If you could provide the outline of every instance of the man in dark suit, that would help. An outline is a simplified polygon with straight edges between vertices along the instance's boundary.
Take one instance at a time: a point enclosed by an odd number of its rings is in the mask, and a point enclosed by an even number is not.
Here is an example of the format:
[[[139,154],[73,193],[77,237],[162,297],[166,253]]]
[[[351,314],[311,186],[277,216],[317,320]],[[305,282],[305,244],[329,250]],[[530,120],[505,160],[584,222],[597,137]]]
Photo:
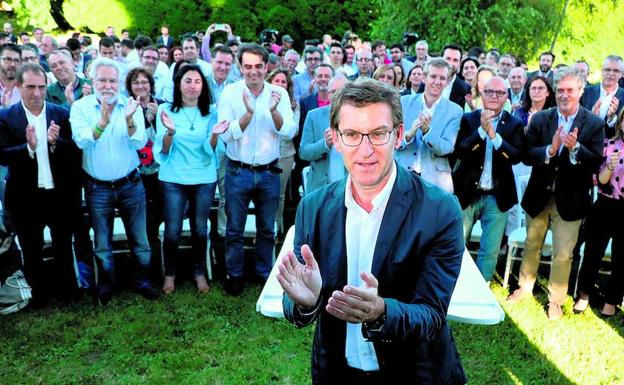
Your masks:
[[[580,101],[581,105],[591,111],[605,121],[605,134],[607,138],[613,137],[615,133],[615,122],[617,116],[624,106],[624,89],[619,87],[618,83],[624,72],[624,63],[622,57],[615,55],[610,55],[605,60],[602,66],[602,83],[586,87]]]
[[[477,266],[486,280],[491,280],[496,267],[497,259],[508,216],[508,211],[518,202],[512,166],[520,161],[523,150],[524,132],[522,121],[502,109],[508,99],[504,80],[499,77],[493,77],[485,85],[483,95],[483,108],[464,115],[461,120],[460,129],[455,147],[455,153],[459,162],[453,173],[453,184],[464,213],[464,238],[469,239],[475,221],[480,219],[483,232],[477,257]]]
[[[72,140],[68,109],[45,102],[47,85],[45,72],[38,64],[26,64],[18,70],[17,79],[22,96],[21,101],[0,112],[0,163],[9,167],[5,199],[6,207],[10,214],[23,252],[24,270],[27,279],[33,290],[33,301],[42,306],[47,302],[51,290],[59,290],[63,298],[70,299],[74,296],[77,285],[71,243],[71,221],[74,217],[73,213],[80,208],[80,188],[78,171],[79,151]],[[48,272],[44,271],[42,250],[44,241],[43,232],[45,226],[49,226],[52,239],[52,250],[59,267],[60,276],[53,279],[59,286],[54,288],[43,287],[44,277]]]
[[[547,51],[540,54],[539,61],[539,70],[532,72],[528,74],[528,79],[530,80],[535,76],[539,75],[545,78],[549,81],[552,86],[553,82],[553,73],[552,69],[555,58],[555,56],[551,51]]]
[[[311,94],[306,96],[301,99],[300,104],[299,137],[303,129],[304,122],[308,112],[316,108],[328,105],[330,104],[329,87],[329,82],[333,77],[335,73],[333,68],[327,64],[321,64],[315,69],[313,80],[316,91]]]
[[[548,227],[553,230],[553,254],[548,289],[549,293],[548,316],[551,320],[561,319],[563,312],[561,308],[566,298],[573,250],[577,241],[579,228],[592,203],[593,174],[602,162],[604,135],[604,121],[580,105],[584,82],[574,68],[565,67],[555,73],[554,84],[557,106],[537,113],[532,117],[527,134],[527,149],[525,163],[534,167],[521,204],[527,215],[527,238],[520,273],[519,288],[508,297],[508,301],[517,302],[531,296],[539,264],[540,253]]]
[[[159,45],[163,45],[167,47],[168,49],[172,48],[174,44],[174,40],[169,34],[169,29],[167,25],[161,27],[161,34],[162,35],[158,36],[156,44]]]
[[[373,79],[359,79],[336,92],[331,114],[333,144],[342,154],[349,176],[305,196],[298,208],[294,251],[280,260],[278,279],[285,292],[283,306],[286,318],[301,328],[317,320],[312,357],[312,384],[464,384],[466,380],[445,316],[458,275],[464,248],[460,207],[453,196],[397,165],[393,160],[394,152],[401,144],[403,133],[401,106],[398,91]]]

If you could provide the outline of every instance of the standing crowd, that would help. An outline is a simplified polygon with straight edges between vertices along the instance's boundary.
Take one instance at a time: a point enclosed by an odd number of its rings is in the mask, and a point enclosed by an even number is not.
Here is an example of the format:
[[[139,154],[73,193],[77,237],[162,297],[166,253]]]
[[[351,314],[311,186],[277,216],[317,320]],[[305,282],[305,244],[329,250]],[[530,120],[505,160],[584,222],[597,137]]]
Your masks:
[[[552,231],[552,261],[548,283],[547,317],[554,320],[562,317],[575,246],[584,243],[575,313],[584,311],[596,289],[598,271],[609,241],[612,249],[612,273],[605,291],[604,316],[613,316],[624,295],[624,233],[615,220],[624,209],[624,62],[620,56],[610,54],[602,63],[600,84],[586,84],[590,66],[584,61],[558,65],[552,52],[541,53],[538,71],[528,72],[525,64],[511,54],[475,47],[468,51],[450,43],[436,55],[430,54],[426,40],[415,42],[415,56],[408,56],[403,44],[386,45],[384,41],[364,42],[348,31],[340,42],[325,34],[321,41],[307,41],[301,54],[293,48],[294,39],[283,34],[280,46],[271,32],[263,36],[262,44],[240,42],[228,24],[212,24],[205,32],[175,40],[164,25],[155,43],[145,35],[132,40],[126,30],[118,38],[111,26],[95,46],[89,37],[76,34],[62,44],[39,28],[20,35],[20,46],[9,24],[0,35],[0,161],[5,173],[4,226],[15,231],[23,254],[23,268],[36,305],[45,306],[50,294],[43,266],[44,227],[50,227],[53,257],[58,261],[61,276],[54,280],[61,298],[74,300],[79,289],[74,258],[95,258],[98,303],[106,306],[118,287],[113,250],[113,224],[117,214],[123,223],[132,257],[131,274],[136,290],[149,300],[175,291],[183,222],[188,218],[191,235],[193,273],[198,292],[208,292],[206,256],[210,247],[210,216],[213,200],[218,199],[215,246],[223,244],[226,272],[225,291],[240,296],[245,286],[244,232],[251,203],[255,211],[255,277],[264,283],[272,268],[276,234],[281,237],[293,221],[289,208],[298,203],[300,193],[307,195],[347,176],[343,155],[334,145],[359,148],[366,139],[373,146],[388,144],[389,132],[381,127],[364,134],[350,127],[332,125],[332,96],[359,78],[372,78],[383,84],[384,90],[399,93],[404,133],[393,154],[397,165],[458,198],[462,210],[464,239],[469,239],[477,220],[483,228],[476,263],[486,281],[493,279],[503,239],[521,225],[526,226],[526,245],[520,270],[519,287],[507,299],[517,303],[531,296],[547,231]],[[149,272],[152,259],[162,259],[165,271],[161,289]],[[213,43],[218,34],[228,36],[224,43]],[[83,222],[83,199],[90,219]],[[93,247],[90,242],[89,227],[93,229]],[[160,226],[164,227],[161,247]]]

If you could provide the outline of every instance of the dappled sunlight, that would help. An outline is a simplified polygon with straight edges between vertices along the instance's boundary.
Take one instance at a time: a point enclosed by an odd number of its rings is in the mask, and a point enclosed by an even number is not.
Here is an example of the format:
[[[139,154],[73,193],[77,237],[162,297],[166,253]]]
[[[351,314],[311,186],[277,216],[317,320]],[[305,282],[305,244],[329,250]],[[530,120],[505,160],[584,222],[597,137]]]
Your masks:
[[[97,33],[105,30],[107,26],[113,26],[118,33],[124,28],[132,24],[132,18],[128,13],[122,1],[114,0],[110,0],[106,2],[75,0],[66,0],[63,7],[65,17],[70,24],[76,28],[87,26]]]

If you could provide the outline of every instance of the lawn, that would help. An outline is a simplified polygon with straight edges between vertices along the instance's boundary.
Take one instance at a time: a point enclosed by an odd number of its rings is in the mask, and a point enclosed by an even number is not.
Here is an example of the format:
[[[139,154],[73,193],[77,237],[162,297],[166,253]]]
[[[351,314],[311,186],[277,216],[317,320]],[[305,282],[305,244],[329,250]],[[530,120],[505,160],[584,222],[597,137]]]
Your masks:
[[[309,368],[312,328],[298,330],[286,321],[267,318],[255,312],[255,302],[260,291],[258,286],[247,287],[242,298],[225,297],[220,283],[215,283],[208,295],[198,295],[190,283],[185,283],[172,295],[154,302],[147,301],[131,292],[121,293],[107,308],[96,307],[90,299],[71,306],[54,304],[43,310],[29,310],[0,318],[0,384],[237,384],[309,384]],[[607,321],[599,317],[595,308],[582,315],[571,315],[571,298],[565,309],[566,314],[560,322],[549,322],[543,312],[544,294],[518,305],[509,306],[503,302],[508,291],[495,284],[491,287],[507,313],[506,320],[494,327],[451,323],[470,384],[534,384],[538,385],[597,384],[624,385],[624,317],[621,312]]]

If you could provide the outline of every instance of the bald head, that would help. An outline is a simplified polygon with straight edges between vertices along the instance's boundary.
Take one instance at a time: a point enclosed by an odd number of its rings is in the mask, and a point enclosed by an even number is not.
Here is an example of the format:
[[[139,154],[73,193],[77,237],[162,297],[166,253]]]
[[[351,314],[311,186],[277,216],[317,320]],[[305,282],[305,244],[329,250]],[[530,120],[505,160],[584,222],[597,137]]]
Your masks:
[[[482,97],[484,109],[490,110],[494,111],[497,116],[499,114],[508,98],[506,85],[505,80],[498,76],[494,76],[486,82],[484,88]]]

